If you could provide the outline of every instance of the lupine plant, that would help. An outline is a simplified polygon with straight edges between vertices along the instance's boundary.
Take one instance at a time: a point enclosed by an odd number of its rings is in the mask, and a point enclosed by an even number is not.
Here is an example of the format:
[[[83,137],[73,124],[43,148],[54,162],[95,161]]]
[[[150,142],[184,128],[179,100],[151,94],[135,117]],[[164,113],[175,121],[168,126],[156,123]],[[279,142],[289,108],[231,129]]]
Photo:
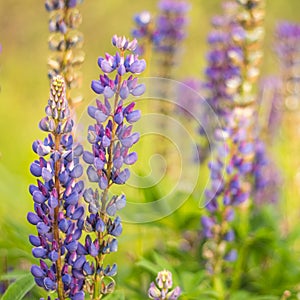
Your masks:
[[[112,278],[117,272],[117,264],[104,266],[104,259],[107,254],[117,251],[117,238],[122,232],[121,218],[114,214],[126,205],[125,194],[109,196],[109,189],[114,184],[124,184],[130,176],[129,169],[122,166],[135,164],[137,157],[136,152],[129,152],[130,148],[139,140],[139,133],[132,133],[132,124],[140,118],[140,110],[134,110],[135,103],[131,102],[126,107],[123,103],[129,95],[138,96],[143,94],[146,86],[137,83],[137,78],[132,75],[142,73],[146,65],[144,60],[139,60],[137,55],[129,54],[125,55],[126,51],[133,51],[137,45],[136,40],[129,41],[123,37],[113,36],[113,44],[120,51],[114,56],[99,57],[98,64],[104,74],[99,79],[92,82],[92,89],[98,94],[103,94],[104,101],[97,100],[97,107],[89,106],[88,113],[97,123],[89,127],[88,140],[92,146],[92,152],[84,151],[83,160],[88,164],[87,173],[89,181],[98,183],[101,193],[96,189],[89,188],[84,190],[83,181],[75,181],[84,173],[79,158],[83,152],[83,147],[73,143],[72,129],[73,125],[65,91],[66,87],[62,76],[55,76],[51,84],[50,98],[46,110],[46,117],[40,121],[40,129],[50,133],[44,141],[37,140],[33,144],[33,149],[40,157],[30,167],[31,173],[38,178],[37,185],[30,185],[30,192],[33,198],[35,212],[28,213],[28,221],[37,227],[38,236],[30,236],[30,242],[34,247],[32,252],[35,257],[40,259],[40,266],[34,265],[31,270],[37,284],[48,291],[57,291],[58,299],[84,299],[83,287],[95,299],[101,299],[103,295],[113,292],[115,283]],[[82,194],[88,204],[89,212],[84,221],[84,207],[78,202]],[[79,242],[83,227],[87,232],[84,245]],[[112,80],[106,75],[115,71],[116,75]]]
[[[50,33],[48,42],[51,53],[48,59],[48,66],[49,68],[48,75],[50,79],[59,74],[64,78],[66,85],[66,93],[68,102],[71,107],[77,102],[81,100],[81,97],[72,95],[71,90],[73,90],[80,87],[82,79],[81,77],[80,68],[84,60],[84,53],[81,48],[83,44],[83,34],[78,29],[82,21],[82,17],[78,7],[82,0],[45,0],[45,7],[49,14],[49,29]]]
[[[159,41],[157,40],[158,35],[154,27],[153,17],[149,11],[144,11],[134,16],[135,27],[132,31],[132,36],[137,39],[138,39],[139,42],[135,52],[136,53],[140,55],[144,55],[146,57],[150,57],[150,54],[152,50],[152,45]]]
[[[158,42],[154,46],[154,51],[160,54],[158,58],[159,70],[159,76],[166,78],[172,77],[172,68],[178,61],[177,56],[179,52],[180,48],[180,44],[186,36],[185,28],[187,24],[187,19],[186,14],[189,9],[189,5],[187,1],[183,0],[179,1],[171,0],[161,0],[158,5],[161,13],[157,16],[156,23],[156,29],[158,37],[157,36]]]
[[[39,124],[40,129],[48,133],[44,141],[38,140],[33,143],[32,148],[39,158],[31,164],[30,171],[37,179],[37,185],[30,185],[29,189],[34,202],[34,212],[29,212],[27,216],[28,221],[37,227],[37,235],[32,235],[28,238],[33,246],[32,252],[33,256],[39,259],[39,265],[33,265],[30,270],[35,279],[36,284],[48,291],[57,291],[58,299],[62,300],[68,297],[72,299],[84,299],[83,288],[84,278],[81,274],[82,265],[78,266],[81,255],[78,247],[84,223],[84,208],[79,201],[84,189],[83,181],[76,181],[84,172],[79,160],[84,148],[78,144],[74,144],[72,132],[73,124],[65,92],[65,82],[61,76],[57,76],[52,79],[49,101],[46,110],[47,116],[42,119]]]
[[[235,208],[245,204],[249,198],[250,192],[249,182],[246,181],[245,176],[252,168],[251,160],[254,152],[253,144],[248,142],[246,134],[245,127],[247,128],[248,118],[247,111],[236,108],[232,113],[231,117],[231,127],[225,130],[219,129],[216,133],[216,139],[219,139],[221,143],[217,150],[218,152],[216,160],[209,163],[211,183],[211,187],[206,190],[206,206],[207,214],[201,218],[201,222],[204,236],[207,241],[203,249],[203,254],[207,262],[207,269],[212,279],[212,284],[221,299],[225,298],[224,279],[222,277],[228,265],[227,261],[235,261],[237,257],[237,251],[234,247],[235,234],[231,224],[234,218]]]
[[[203,56],[201,64],[207,64],[203,77],[175,83],[175,66],[181,64],[178,74],[183,79],[200,74],[193,57],[205,49],[195,40],[185,40],[187,29],[197,31],[199,37],[214,6],[209,0],[199,5],[199,0],[157,0],[157,11],[148,12],[141,1],[134,4],[143,12],[134,17],[135,27],[131,35],[141,42],[117,36],[111,38],[115,51],[98,58],[99,74],[90,84],[96,100],[86,104],[87,125],[87,143],[82,146],[82,124],[75,121],[78,88],[82,81],[80,70],[84,58],[79,6],[83,0],[44,0],[49,19],[49,46],[48,73],[50,81],[50,94],[44,116],[38,125],[45,135],[32,143],[33,154],[15,146],[31,143],[29,115],[35,112],[34,101],[43,85],[42,81],[32,87],[32,64],[41,52],[26,53],[34,48],[40,49],[37,37],[23,43],[41,30],[37,23],[23,21],[33,15],[22,9],[22,19],[18,20],[18,9],[28,8],[20,2],[17,10],[8,9],[4,0],[0,7],[2,24],[9,25],[2,38],[6,49],[1,66],[1,96],[8,97],[0,111],[3,131],[1,135],[0,194],[2,198],[0,209],[0,288],[1,300],[38,299],[42,300],[129,299],[208,299],[227,300],[298,299],[300,294],[299,234],[299,162],[300,24],[288,21],[279,22],[276,29],[274,46],[279,62],[279,72],[258,85],[260,71],[272,71],[275,66],[273,57],[267,55],[262,69],[264,35],[272,36],[272,13],[288,13],[291,17],[296,0],[289,0],[289,5],[279,6],[282,0],[222,0],[222,13],[211,20],[212,30],[208,37],[209,55]],[[87,37],[102,48],[101,38],[111,26],[118,27],[120,23],[125,31],[130,27],[129,15],[133,6],[123,6],[120,12],[114,4],[93,2],[84,7],[88,23],[82,29],[94,31]],[[176,130],[165,121],[175,118],[186,131],[175,144],[181,157],[181,165],[163,142],[142,145],[138,143],[141,132],[146,142],[148,126],[154,126],[169,139]],[[147,153],[152,151],[166,156],[167,171],[160,185],[149,186],[147,178],[158,177],[155,170],[142,178],[148,171]],[[148,100],[137,105],[133,101],[144,93],[145,87],[138,78],[144,71],[146,64],[140,55],[145,57],[149,74],[164,77],[161,82],[171,82],[176,85],[155,85]],[[127,217],[134,215],[128,210],[134,206],[153,209],[161,219],[147,224],[127,224],[124,234],[124,208]],[[187,165],[193,158],[187,138],[200,139],[199,132],[208,139],[200,150],[201,161],[209,167]],[[36,157],[33,162],[30,156],[30,172],[36,179],[29,187],[30,203],[20,202],[28,185],[26,178],[20,177],[29,154]],[[137,160],[137,152],[142,168],[133,179],[144,187],[134,187],[129,194],[124,186],[130,177],[131,167]],[[151,124],[147,120],[147,111],[160,113],[162,118]],[[177,99],[176,108],[157,99],[158,95],[165,100]],[[146,116],[141,130],[134,129],[142,114]],[[21,39],[14,32],[16,24],[23,24]],[[219,122],[211,119],[203,104],[216,114]],[[197,116],[202,127],[198,131],[190,116]],[[191,19],[186,18],[190,4],[196,5],[190,13]],[[174,177],[179,178],[178,186],[169,183]],[[265,12],[268,16],[267,31],[264,27]],[[172,197],[166,198],[164,193],[172,189]],[[22,224],[21,214],[27,215],[27,222]],[[185,56],[179,57],[186,41]],[[26,76],[17,76],[20,67]],[[88,12],[88,5],[97,8],[92,12]],[[140,194],[145,203],[132,203],[140,200]],[[14,91],[16,86],[20,87],[19,94]],[[153,105],[151,94],[155,99],[157,106]],[[267,54],[273,47],[265,47]],[[173,281],[181,285],[174,288]],[[195,183],[194,190],[188,188]]]
[[[140,139],[137,132],[132,133],[132,124],[140,119],[140,111],[134,109],[135,103],[131,102],[125,105],[125,101],[130,96],[141,96],[146,88],[143,84],[138,84],[136,75],[143,72],[146,65],[144,60],[140,60],[137,55],[130,53],[136,49],[137,40],[130,41],[123,37],[113,36],[112,43],[118,50],[115,56],[107,55],[98,59],[98,64],[102,72],[99,80],[92,81],[92,89],[98,94],[103,95],[103,100],[96,100],[96,106],[89,106],[87,113],[97,122],[88,128],[88,140],[92,147],[92,152],[84,151],[83,160],[89,165],[87,172],[89,181],[98,183],[101,192],[90,188],[85,190],[84,197],[89,207],[89,213],[86,219],[85,227],[88,232],[85,241],[86,252],[94,261],[92,272],[93,276],[87,283],[89,292],[94,299],[101,299],[103,295],[113,292],[115,283],[112,277],[118,272],[116,264],[105,266],[104,259],[109,253],[116,252],[118,247],[117,237],[122,234],[122,226],[120,216],[115,217],[117,211],[124,207],[126,203],[126,198],[125,194],[117,195],[110,195],[109,191],[113,184],[121,185],[126,183],[130,175],[130,170],[124,166],[134,164],[138,158],[136,152],[130,152],[130,148]]]
[[[173,287],[172,274],[170,271],[164,270],[160,272],[159,272],[156,278],[156,285],[153,281],[150,285],[148,292],[149,299],[160,300],[177,300],[181,293],[181,290],[179,286],[178,286],[173,289],[171,288]]]
[[[138,48],[138,53],[146,53],[145,56],[150,57],[149,53],[153,51],[151,58],[157,61],[158,69],[158,75],[164,78],[173,78],[173,69],[174,65],[178,64],[178,54],[180,53],[181,45],[186,36],[187,14],[189,7],[187,0],[160,0],[158,3],[159,13],[155,19],[153,17],[150,12],[144,11],[134,17],[136,27],[132,31],[132,35],[139,40],[141,47]]]
[[[249,206],[250,184],[248,176],[253,170],[253,161],[255,154],[255,148],[254,144],[255,136],[253,121],[255,102],[255,96],[252,90],[253,84],[257,78],[259,72],[257,66],[260,60],[261,54],[260,49],[263,13],[259,1],[251,2],[238,1],[239,5],[233,2],[224,2],[224,16],[215,18],[212,23],[217,27],[209,37],[209,41],[214,47],[209,57],[212,66],[207,69],[207,75],[210,80],[209,86],[212,90],[211,104],[220,117],[224,128],[216,131],[216,138],[221,138],[224,142],[220,149],[217,149],[218,153],[216,160],[209,163],[212,183],[210,188],[206,190],[206,208],[209,214],[201,219],[204,236],[207,240],[203,252],[204,256],[207,260],[208,271],[211,275],[211,282],[220,299],[226,297],[223,275],[226,267],[225,260],[234,261],[237,257],[237,251],[231,247],[235,235],[230,225],[234,215],[234,207],[241,206],[243,224],[243,228],[239,233],[244,238],[247,233],[247,211]],[[236,285],[235,279],[241,275],[238,270],[233,279],[233,285]]]

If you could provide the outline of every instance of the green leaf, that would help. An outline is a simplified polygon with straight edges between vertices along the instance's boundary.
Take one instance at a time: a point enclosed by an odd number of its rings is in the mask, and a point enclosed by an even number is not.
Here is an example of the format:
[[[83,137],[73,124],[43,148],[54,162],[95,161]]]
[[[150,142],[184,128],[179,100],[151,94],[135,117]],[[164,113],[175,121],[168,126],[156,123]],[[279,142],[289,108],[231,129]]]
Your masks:
[[[30,273],[28,273],[18,279],[9,286],[5,293],[2,297],[1,300],[12,300],[12,299],[16,300],[20,300],[34,287],[35,283],[33,277]]]
[[[148,260],[144,259],[140,260],[140,261],[136,263],[136,265],[145,269],[149,271],[155,275],[157,275],[158,272],[162,270],[161,269],[160,266],[157,265],[153,263]]]
[[[6,280],[15,280],[20,278],[23,277],[29,273],[26,271],[16,270],[18,271],[12,271],[8,273],[2,274],[0,274],[0,279],[1,281]]]

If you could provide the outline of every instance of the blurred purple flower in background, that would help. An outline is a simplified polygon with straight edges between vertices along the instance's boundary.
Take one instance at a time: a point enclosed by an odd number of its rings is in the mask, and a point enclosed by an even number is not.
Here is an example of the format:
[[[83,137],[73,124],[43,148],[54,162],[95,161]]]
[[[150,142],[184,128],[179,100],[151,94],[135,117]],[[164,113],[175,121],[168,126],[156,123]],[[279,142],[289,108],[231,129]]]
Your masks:
[[[78,29],[82,21],[82,16],[77,6],[83,2],[82,0],[72,0],[68,1],[60,0],[45,0],[45,7],[49,14],[49,31],[50,33],[48,42],[49,48],[51,52],[48,59],[48,76],[51,80],[56,75],[62,75],[66,84],[66,96],[71,108],[76,103],[82,100],[81,96],[70,91],[81,87],[82,77],[80,68],[83,63],[85,54],[82,50],[84,36]]]
[[[154,51],[159,54],[158,63],[160,67],[159,71],[159,75],[165,78],[170,78],[172,74],[171,69],[173,65],[178,64],[177,55],[180,49],[180,44],[186,36],[186,32],[185,31],[187,23],[187,13],[190,7],[187,1],[183,0],[179,1],[175,0],[160,0],[158,5],[160,12],[156,19],[156,42],[154,45]]]

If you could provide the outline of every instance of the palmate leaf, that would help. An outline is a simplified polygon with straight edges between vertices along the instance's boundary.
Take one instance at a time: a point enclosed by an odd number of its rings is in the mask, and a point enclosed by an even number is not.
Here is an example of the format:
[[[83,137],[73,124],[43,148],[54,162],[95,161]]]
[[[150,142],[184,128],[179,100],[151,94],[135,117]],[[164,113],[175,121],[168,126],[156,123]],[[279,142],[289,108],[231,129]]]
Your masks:
[[[9,286],[5,293],[2,297],[1,300],[13,300],[11,299],[17,300],[21,300],[35,285],[35,283],[33,277],[30,273],[27,274],[20,277],[14,282]]]

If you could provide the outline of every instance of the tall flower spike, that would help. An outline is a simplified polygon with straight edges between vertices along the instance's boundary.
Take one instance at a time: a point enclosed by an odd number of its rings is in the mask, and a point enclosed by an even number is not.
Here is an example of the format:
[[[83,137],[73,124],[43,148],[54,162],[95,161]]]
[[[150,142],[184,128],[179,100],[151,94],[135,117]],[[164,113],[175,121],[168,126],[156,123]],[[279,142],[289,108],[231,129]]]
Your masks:
[[[80,102],[82,98],[71,93],[71,90],[79,88],[81,86],[82,76],[80,72],[80,68],[84,60],[84,52],[82,51],[83,39],[83,34],[78,29],[81,23],[82,19],[80,12],[77,7],[83,0],[45,0],[45,7],[49,14],[49,28],[50,34],[48,43],[51,53],[48,59],[48,66],[49,68],[48,75],[50,79],[59,74],[63,77],[66,83],[66,96],[71,108],[76,102]]]
[[[160,55],[158,63],[161,77],[168,78],[172,77],[172,68],[178,61],[177,55],[179,52],[180,44],[186,36],[185,27],[186,29],[187,19],[186,14],[189,9],[189,5],[187,1],[183,0],[178,1],[176,0],[160,0],[159,5],[160,13],[156,20],[156,41],[154,50]]]
[[[208,66],[205,71],[207,79],[207,87],[209,91],[208,102],[216,112],[220,118],[220,121],[224,121],[223,119],[230,110],[238,93],[239,86],[241,82],[241,64],[243,60],[243,53],[240,45],[235,42],[238,41],[242,41],[245,34],[243,28],[236,22],[235,17],[237,6],[235,2],[225,2],[223,5],[223,15],[215,16],[212,20],[213,29],[208,37],[208,42],[211,48],[207,58],[208,60]]]
[[[140,60],[137,55],[130,53],[136,49],[138,43],[135,39],[131,41],[123,37],[119,37],[115,35],[112,39],[112,43],[118,50],[115,55],[106,54],[105,57],[99,57],[98,64],[102,72],[99,80],[93,80],[91,86],[94,92],[103,96],[103,100],[96,99],[96,106],[88,106],[88,115],[95,121],[94,125],[89,126],[88,133],[88,140],[92,147],[91,152],[85,151],[83,155],[84,161],[88,164],[87,173],[89,181],[97,183],[100,190],[90,188],[85,190],[84,197],[89,206],[89,213],[85,222],[85,227],[88,232],[85,242],[84,251],[93,261],[86,271],[90,275],[87,285],[92,299],[99,299],[104,295],[113,292],[115,284],[113,277],[117,272],[117,265],[105,265],[104,259],[107,254],[117,251],[118,247],[117,237],[122,234],[122,225],[120,217],[116,215],[118,210],[122,209],[126,203],[126,198],[124,194],[111,196],[108,191],[113,184],[125,184],[131,174],[127,166],[134,164],[138,155],[134,152],[130,152],[130,148],[139,140],[139,134],[132,131],[132,124],[140,119],[140,111],[134,109],[135,103],[123,104],[129,96],[141,96],[146,88],[143,84],[138,84],[138,79],[134,75],[144,72],[146,64],[144,60]]]
[[[159,272],[156,278],[156,284],[152,282],[148,291],[148,295],[149,299],[160,300],[174,300],[178,299],[181,294],[181,290],[179,286],[178,286],[173,289],[172,290],[173,283],[172,278],[172,274],[170,271],[164,270],[160,272]]]
[[[134,16],[135,27],[132,31],[132,36],[137,39],[139,43],[137,48],[135,51],[136,54],[143,55],[146,57],[149,57],[152,50],[153,45],[157,43],[158,39],[158,35],[155,29],[153,17],[149,11],[144,11]]]
[[[79,200],[83,192],[84,186],[83,182],[76,180],[83,174],[83,169],[79,162],[83,149],[81,145],[73,143],[72,128],[73,126],[65,93],[65,84],[62,76],[55,76],[51,83],[50,96],[46,110],[47,116],[40,121],[39,126],[41,130],[49,132],[44,141],[36,140],[32,146],[34,152],[40,157],[31,164],[30,168],[31,174],[38,178],[36,185],[30,185],[29,190],[34,202],[34,212],[29,212],[27,216],[28,222],[37,227],[37,235],[30,235],[29,240],[33,247],[32,252],[33,256],[39,259],[39,264],[31,266],[31,271],[38,286],[42,287],[47,291],[57,291],[59,300],[68,298],[76,300],[84,299],[83,287],[84,283],[82,267],[77,264],[78,259],[84,259],[78,248],[84,222],[84,207],[80,205]]]
[[[262,42],[263,32],[262,22],[264,17],[263,0],[248,1],[224,2],[224,15],[213,19],[215,29],[209,37],[209,42],[214,47],[209,56],[210,65],[207,70],[208,86],[212,91],[210,103],[220,117],[224,128],[216,130],[216,137],[224,142],[217,150],[218,155],[215,161],[209,163],[211,175],[211,187],[206,190],[206,208],[207,212],[201,219],[203,236],[206,240],[203,253],[207,261],[207,266],[211,276],[214,289],[223,300],[226,295],[223,279],[226,261],[236,260],[237,253],[233,246],[234,237],[235,235],[230,223],[234,217],[234,211],[239,207],[244,207],[240,212],[242,222],[247,222],[247,215],[242,212],[247,211],[249,204],[248,199],[251,192],[251,183],[254,174],[255,142],[258,129],[254,126],[256,102],[255,90],[253,89],[259,74],[259,65],[262,55],[260,47]]]
[[[226,261],[231,261],[236,259],[236,251],[233,247],[234,233],[231,227],[231,223],[234,217],[234,211],[236,207],[244,203],[248,200],[250,192],[250,185],[244,178],[252,169],[252,161],[254,154],[253,144],[247,141],[246,131],[249,115],[246,114],[247,110],[237,108],[232,112],[231,119],[231,129],[217,130],[215,138],[221,141],[219,148],[215,149],[217,156],[216,160],[209,163],[211,183],[210,187],[206,189],[205,193],[206,199],[206,213],[201,220],[203,237],[208,241],[204,248],[203,254],[207,261],[207,268],[213,278],[217,278],[223,270]],[[225,292],[218,289],[219,293]],[[247,111],[251,114],[251,110]]]

